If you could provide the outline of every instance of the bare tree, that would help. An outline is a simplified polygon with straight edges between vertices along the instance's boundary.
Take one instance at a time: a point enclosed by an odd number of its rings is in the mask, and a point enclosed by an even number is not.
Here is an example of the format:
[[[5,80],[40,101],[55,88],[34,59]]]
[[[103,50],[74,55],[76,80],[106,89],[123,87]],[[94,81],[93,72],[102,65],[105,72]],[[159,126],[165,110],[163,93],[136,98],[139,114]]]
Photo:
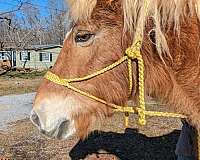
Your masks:
[[[48,0],[48,9],[45,9],[49,12],[45,15],[41,15],[40,8],[42,6],[35,5],[31,3],[31,0],[27,0],[26,2],[19,2],[18,9],[4,13],[0,13],[5,16],[0,18],[0,35],[1,33],[0,42],[0,50],[12,48],[15,49],[22,49],[26,48],[31,45],[36,44],[62,44],[65,34],[67,28],[66,17],[66,8],[63,0],[57,0],[59,1],[52,0]],[[16,14],[15,10],[18,10],[17,14]],[[22,15],[19,17],[19,13]]]
[[[4,16],[4,15],[12,13],[20,10],[23,5],[24,4],[20,1],[19,5],[16,6],[16,9],[11,10],[6,12],[0,13],[0,16]]]
[[[66,32],[68,24],[66,13],[67,8],[65,5],[65,0],[47,0],[48,5],[46,7],[38,4],[34,4],[31,0],[27,0],[23,1],[20,0],[14,9],[0,14],[0,50],[4,50],[9,51],[6,56],[10,63],[12,68],[12,52],[18,50],[25,50],[33,45],[44,44],[58,44],[62,45]],[[46,13],[41,13],[41,7],[45,8]],[[25,68],[26,63],[25,61],[24,66]]]

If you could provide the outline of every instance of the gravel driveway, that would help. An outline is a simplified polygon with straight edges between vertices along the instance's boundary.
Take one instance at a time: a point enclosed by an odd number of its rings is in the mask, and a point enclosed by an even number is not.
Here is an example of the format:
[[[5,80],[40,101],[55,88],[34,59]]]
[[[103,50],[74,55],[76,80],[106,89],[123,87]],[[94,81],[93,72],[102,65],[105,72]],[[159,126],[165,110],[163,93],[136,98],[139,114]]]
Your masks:
[[[30,112],[32,108],[32,103],[35,96],[35,93],[26,93],[28,94],[14,95],[4,96],[0,96],[0,130],[4,130],[7,129],[8,124],[14,122],[18,120],[24,119],[28,117],[29,117]]]

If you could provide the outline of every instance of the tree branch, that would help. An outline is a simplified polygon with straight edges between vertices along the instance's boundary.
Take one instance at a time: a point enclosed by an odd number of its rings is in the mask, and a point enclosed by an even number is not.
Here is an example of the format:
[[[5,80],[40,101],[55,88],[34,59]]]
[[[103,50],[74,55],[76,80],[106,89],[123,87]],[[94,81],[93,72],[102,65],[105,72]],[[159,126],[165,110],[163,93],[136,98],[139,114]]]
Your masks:
[[[0,13],[0,16],[10,13],[15,12],[20,10],[23,5],[23,2],[20,2],[20,4],[17,8],[17,9],[9,11],[2,13]]]

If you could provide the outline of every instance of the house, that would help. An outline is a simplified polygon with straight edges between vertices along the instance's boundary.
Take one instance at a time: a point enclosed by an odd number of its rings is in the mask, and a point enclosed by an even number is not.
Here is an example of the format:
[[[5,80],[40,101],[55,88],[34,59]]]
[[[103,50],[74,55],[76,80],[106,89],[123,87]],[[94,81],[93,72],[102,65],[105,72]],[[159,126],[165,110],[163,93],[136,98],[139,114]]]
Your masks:
[[[61,50],[62,46],[60,45],[34,45],[30,47],[23,50],[19,51],[16,52],[16,68],[23,68],[40,69],[47,69],[53,66]]]

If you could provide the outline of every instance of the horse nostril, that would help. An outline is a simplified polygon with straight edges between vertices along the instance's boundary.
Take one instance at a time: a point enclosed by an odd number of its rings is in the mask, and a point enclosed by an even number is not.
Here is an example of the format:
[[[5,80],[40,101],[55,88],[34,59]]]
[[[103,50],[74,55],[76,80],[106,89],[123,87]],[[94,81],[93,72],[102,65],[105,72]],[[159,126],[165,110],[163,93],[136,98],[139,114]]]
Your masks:
[[[38,115],[33,111],[31,114],[30,118],[35,125],[40,128],[40,121]]]
[[[59,129],[57,136],[58,139],[62,139],[64,135],[68,132],[70,122],[71,121],[67,120],[65,121],[64,121],[60,124]]]

